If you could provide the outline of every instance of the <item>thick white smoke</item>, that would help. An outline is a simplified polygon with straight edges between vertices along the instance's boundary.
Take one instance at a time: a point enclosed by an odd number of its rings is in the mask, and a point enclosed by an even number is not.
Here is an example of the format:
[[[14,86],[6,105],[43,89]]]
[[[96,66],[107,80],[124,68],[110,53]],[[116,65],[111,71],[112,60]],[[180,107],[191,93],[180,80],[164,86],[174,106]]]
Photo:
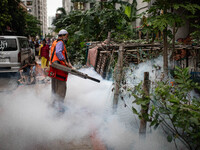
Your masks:
[[[82,71],[88,74],[97,78],[101,79],[101,83],[97,83],[92,81],[73,76],[70,75],[67,84],[67,94],[64,105],[65,109],[65,113],[61,116],[56,109],[51,107],[51,89],[50,84],[45,85],[41,84],[29,86],[21,86],[16,90],[9,94],[5,93],[1,93],[0,108],[0,149],[11,150],[25,150],[37,147],[37,145],[43,145],[62,140],[62,141],[67,142],[82,140],[81,139],[86,136],[90,137],[94,131],[96,132],[104,120],[106,103],[110,100],[112,95],[111,91],[112,87],[112,82],[103,80],[93,69],[83,69]]]
[[[123,107],[123,103],[119,100],[119,107],[116,114],[112,114],[112,101],[113,95],[112,90],[113,86],[111,81],[103,80],[93,69],[89,68],[90,69],[83,69],[80,71],[101,80],[101,83],[96,83],[89,80],[85,80],[75,76],[70,75],[67,84],[67,94],[64,105],[65,109],[65,113],[61,116],[55,109],[51,107],[51,89],[50,84],[39,84],[31,86],[21,86],[16,90],[9,94],[5,93],[0,93],[0,150],[28,150],[37,149],[37,147],[47,147],[50,149],[64,149],[66,148],[63,143],[68,143],[74,141],[81,142],[83,137],[90,137],[95,132],[98,137],[108,149],[117,150],[149,150],[174,149],[174,145],[167,143],[165,138],[160,133],[154,132],[150,135],[148,135],[146,140],[140,139],[138,133],[138,127],[134,125],[136,121],[131,111],[127,107]],[[61,145],[64,147],[55,148],[57,145]]]

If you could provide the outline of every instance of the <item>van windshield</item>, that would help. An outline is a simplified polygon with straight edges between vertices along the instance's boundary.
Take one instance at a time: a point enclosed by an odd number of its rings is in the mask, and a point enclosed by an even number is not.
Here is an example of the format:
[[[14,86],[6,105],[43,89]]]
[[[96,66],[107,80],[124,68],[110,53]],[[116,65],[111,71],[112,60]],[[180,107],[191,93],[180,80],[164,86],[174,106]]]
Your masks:
[[[17,49],[17,44],[16,39],[10,39],[0,38],[0,51],[16,51]]]
[[[19,38],[19,41],[20,49],[24,49],[29,48],[29,44],[27,39],[23,38]]]

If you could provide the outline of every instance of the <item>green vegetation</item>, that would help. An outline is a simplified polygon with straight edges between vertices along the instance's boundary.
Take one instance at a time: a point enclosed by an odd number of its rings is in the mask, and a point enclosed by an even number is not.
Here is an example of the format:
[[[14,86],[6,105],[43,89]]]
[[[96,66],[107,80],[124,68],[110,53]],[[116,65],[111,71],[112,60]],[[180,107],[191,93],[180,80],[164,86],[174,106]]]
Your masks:
[[[162,81],[156,82],[150,95],[151,96],[145,96],[144,92],[140,83],[135,89],[136,90],[132,90],[132,95],[136,99],[132,102],[140,105],[145,109],[147,109],[146,104],[150,103],[150,109],[149,114],[142,115],[139,111],[138,113],[134,107],[133,109],[133,113],[137,114],[140,118],[144,118],[150,122],[150,126],[154,127],[155,129],[159,126],[164,130],[167,135],[167,140],[170,142],[174,141],[174,143],[178,139],[190,150],[196,150],[200,148],[200,106],[200,98],[194,97],[190,92],[195,89],[200,89],[200,86],[196,83],[195,83],[190,79],[190,75],[187,68],[181,69],[176,67],[175,74],[175,80],[173,85],[168,82],[170,81]]]
[[[8,24],[9,23],[11,19],[11,15],[9,13],[8,4],[8,0],[1,0],[0,6],[1,10],[0,8],[0,15],[1,13],[0,18],[0,33],[2,33],[6,28],[6,24]]]
[[[179,0],[156,0],[150,8],[146,12],[149,16],[144,24],[144,31],[145,33],[149,28],[149,32],[151,32],[155,33],[160,31],[163,32],[166,30],[168,36],[171,38],[174,36],[172,33],[171,29],[175,27],[175,32],[177,32],[178,28],[185,24],[189,19],[191,25],[194,24],[200,24],[199,18],[200,12],[200,2],[193,0],[187,1],[189,0],[184,0],[180,2]],[[149,2],[152,0],[144,0],[144,2]]]
[[[24,9],[20,7],[19,2],[20,4],[20,0],[1,0],[0,7],[1,7],[0,12],[0,33],[2,34],[6,34],[7,27],[8,27],[17,35],[33,36],[40,35],[40,28],[39,26],[40,22],[33,16],[27,13]]]
[[[16,33],[14,34],[20,35],[24,35],[25,23],[25,15],[24,11],[19,5],[20,0],[2,0],[0,5],[1,9],[0,26],[0,32],[5,34],[7,27],[9,27]]]
[[[200,5],[193,0],[189,1],[188,0],[184,0],[180,2],[179,0],[156,0],[147,12],[148,16],[147,20],[144,25],[145,31],[146,33],[150,32],[155,33],[162,32],[163,34],[163,44],[164,48],[163,52],[164,64],[163,63],[164,71],[167,76],[168,72],[168,42],[169,44],[168,37],[169,37],[174,40],[173,41],[173,48],[174,50],[175,39],[175,35],[179,27],[181,27],[186,21],[189,17],[193,16],[193,20],[195,18],[200,18],[195,15],[198,15],[200,10]],[[149,2],[152,0],[144,0],[144,2]],[[172,33],[171,29],[173,29]]]
[[[40,35],[41,31],[40,27],[39,24],[40,26],[40,21],[37,20],[37,18],[30,14],[26,13],[25,15],[26,25],[24,34],[28,36],[29,35],[32,37],[37,37],[35,36]]]
[[[111,32],[112,40],[119,42],[127,41],[131,41],[138,38],[136,36],[137,30],[134,23],[137,18],[141,17],[143,24],[139,29],[143,32],[144,35],[148,35],[152,39],[152,43],[155,39],[155,34],[159,33],[163,40],[164,48],[164,69],[167,73],[168,64],[167,59],[167,49],[169,41],[168,38],[173,39],[173,46],[175,42],[175,34],[179,27],[183,26],[187,20],[193,25],[192,32],[194,29],[193,37],[200,37],[199,34],[200,33],[199,28],[200,20],[199,22],[200,9],[199,2],[192,0],[189,1],[185,0],[181,1],[177,0],[156,0],[150,8],[146,12],[136,16],[137,8],[136,10],[137,2],[138,1],[134,0],[131,4],[127,2],[112,0],[113,1],[96,3],[92,9],[85,11],[72,11],[68,15],[62,7],[57,10],[62,13],[54,20],[55,30],[57,32],[63,28],[67,29],[70,35],[68,43],[68,50],[75,62],[78,58],[83,64],[85,56],[85,42],[92,41],[104,41],[107,37],[108,32]],[[119,4],[119,9],[116,9],[115,4]],[[150,2],[150,0],[144,0],[144,2]],[[148,36],[147,37],[148,42]]]
[[[56,26],[55,30],[57,33],[60,29],[65,28],[69,33],[68,50],[71,56],[72,62],[80,61],[84,64],[85,56],[85,43],[89,41],[103,41],[107,38],[108,32],[112,32],[112,38],[116,41],[120,41],[132,39],[136,37],[133,24],[136,18],[135,13],[136,15],[136,0],[134,0],[132,4],[125,2],[117,2],[120,4],[120,8],[116,9],[113,1],[98,3],[91,9],[86,11],[73,11],[66,15],[66,13],[63,9],[59,9],[62,13],[55,19],[53,23]]]

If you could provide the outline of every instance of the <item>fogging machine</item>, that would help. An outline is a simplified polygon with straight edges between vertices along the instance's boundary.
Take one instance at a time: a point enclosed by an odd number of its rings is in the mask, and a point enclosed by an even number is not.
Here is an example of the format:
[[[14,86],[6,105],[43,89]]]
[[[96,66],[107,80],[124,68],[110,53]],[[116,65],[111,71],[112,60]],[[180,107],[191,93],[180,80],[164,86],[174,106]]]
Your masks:
[[[65,81],[67,80],[67,74],[65,73],[69,73],[71,74],[85,79],[89,79],[96,82],[100,83],[100,80],[97,79],[89,76],[88,75],[74,69],[70,68],[66,66],[64,66],[58,63],[52,63],[50,66],[50,70],[48,76],[52,77],[53,78],[59,78],[57,79]],[[64,76],[66,76],[65,78],[61,78],[62,76],[57,74],[57,72],[61,73]]]

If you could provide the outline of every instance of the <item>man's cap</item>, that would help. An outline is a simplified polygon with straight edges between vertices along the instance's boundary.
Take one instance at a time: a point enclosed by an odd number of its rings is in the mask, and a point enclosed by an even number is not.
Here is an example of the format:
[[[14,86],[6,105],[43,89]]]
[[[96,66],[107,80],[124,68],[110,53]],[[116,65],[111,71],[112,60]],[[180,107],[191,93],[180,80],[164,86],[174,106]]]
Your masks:
[[[63,29],[59,31],[58,35],[65,35],[69,33],[64,29]]]

